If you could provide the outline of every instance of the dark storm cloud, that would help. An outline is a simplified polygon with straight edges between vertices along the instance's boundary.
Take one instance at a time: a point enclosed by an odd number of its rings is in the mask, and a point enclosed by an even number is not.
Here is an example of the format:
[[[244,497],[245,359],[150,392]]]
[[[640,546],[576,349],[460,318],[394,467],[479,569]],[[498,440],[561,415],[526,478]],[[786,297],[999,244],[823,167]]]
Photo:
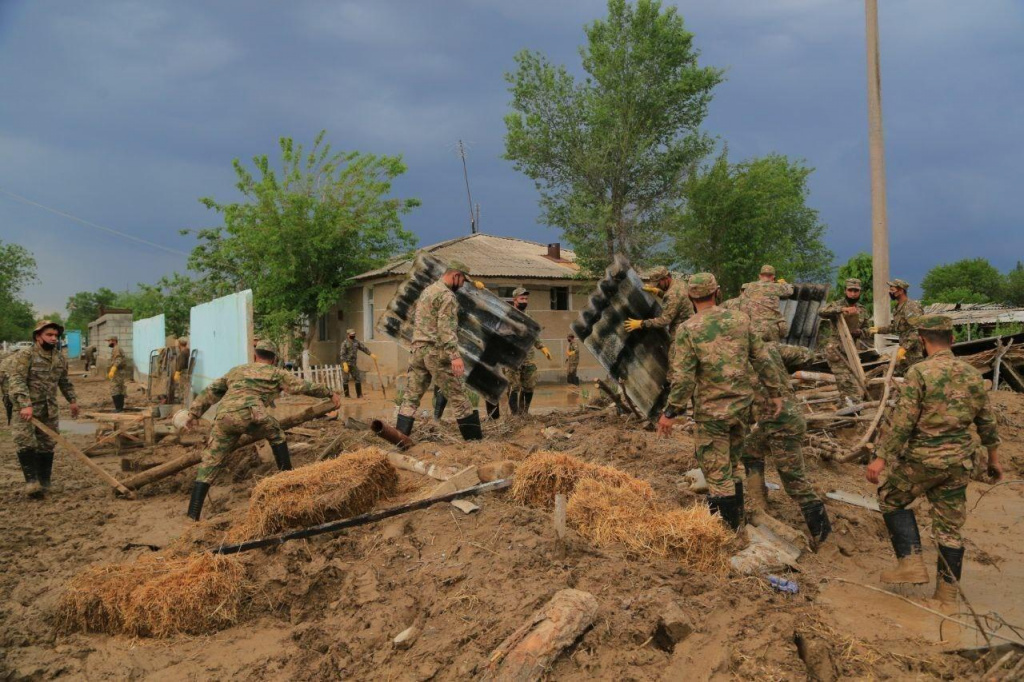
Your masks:
[[[113,228],[187,252],[191,244],[176,231],[216,222],[196,201],[199,196],[234,197],[231,158],[274,152],[279,135],[308,141],[324,127],[335,147],[403,155],[411,170],[397,183],[396,192],[425,202],[406,222],[427,243],[461,234],[468,228],[461,168],[452,148],[459,137],[470,143],[470,176],[486,232],[558,240],[558,232],[536,224],[536,195],[531,183],[501,160],[507,97],[503,76],[520,48],[538,49],[576,70],[583,25],[604,13],[602,2],[266,2],[34,3],[0,2],[0,154],[0,187]],[[1017,82],[1024,63],[1022,4],[1006,0],[972,4],[918,0],[883,3],[881,32],[893,270],[916,283],[930,265],[967,256],[985,256],[1005,270],[1024,252],[1015,194],[1022,143],[1024,96]],[[840,259],[870,248],[863,17],[858,1],[727,1],[679,3],[707,63],[727,68],[728,80],[718,90],[705,128],[728,143],[733,160],[774,151],[805,159],[814,167],[811,201],[831,228],[828,240]],[[60,309],[70,292],[104,286],[119,288],[185,267],[183,258],[110,236],[0,196],[0,239],[22,243],[37,254],[43,281],[30,292],[39,309]]]

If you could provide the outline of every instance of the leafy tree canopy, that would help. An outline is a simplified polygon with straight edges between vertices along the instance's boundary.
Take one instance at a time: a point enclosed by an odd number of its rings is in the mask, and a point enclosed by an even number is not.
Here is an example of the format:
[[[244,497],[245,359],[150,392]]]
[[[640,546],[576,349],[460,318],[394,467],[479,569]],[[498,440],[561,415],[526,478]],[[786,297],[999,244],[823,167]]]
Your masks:
[[[1003,298],[1003,290],[1006,282],[1002,274],[984,258],[972,258],[933,267],[925,276],[922,282],[924,304],[940,302],[945,303],[971,303],[1000,302]]]
[[[9,341],[29,340],[34,326],[34,316],[32,307],[23,297],[23,288],[36,280],[36,262],[30,251],[17,244],[6,244],[0,240],[0,340]]]

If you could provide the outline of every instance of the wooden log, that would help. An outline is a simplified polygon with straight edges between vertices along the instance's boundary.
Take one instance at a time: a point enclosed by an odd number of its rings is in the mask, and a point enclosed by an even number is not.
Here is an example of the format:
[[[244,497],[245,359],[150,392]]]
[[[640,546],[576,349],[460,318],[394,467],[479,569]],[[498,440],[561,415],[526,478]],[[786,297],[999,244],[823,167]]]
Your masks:
[[[132,490],[136,490],[144,486],[175,474],[199,463],[202,458],[202,451],[192,451],[180,457],[153,468],[127,479],[122,482],[124,486]],[[335,408],[331,401],[326,401],[309,407],[301,412],[281,419],[280,424],[283,429],[287,429],[325,415]],[[243,436],[235,449],[241,448],[260,440],[250,436]]]
[[[547,604],[531,616],[529,620],[501,643],[492,654],[488,665],[480,679],[483,682],[523,682],[539,680],[562,651],[576,641],[593,623],[598,610],[598,600],[590,593],[573,589],[566,589],[558,591]]]
[[[862,455],[864,447],[868,444],[875,433],[885,412],[892,384],[891,380],[897,364],[898,364],[898,349],[892,353],[886,373],[880,405],[876,412],[874,418],[868,428],[851,451],[838,460],[843,463],[851,461]]]
[[[58,443],[73,456],[83,463],[105,482],[127,498],[134,499],[135,495],[112,476],[105,471],[60,434],[33,417],[31,421],[35,428],[42,432]]]
[[[840,316],[837,320],[834,326],[838,329],[840,342],[848,365],[853,373],[854,379],[860,389],[865,397],[867,396],[867,381],[860,361],[860,357],[848,326],[845,316]]]
[[[792,373],[792,378],[799,382],[807,382],[836,383],[836,379],[833,374],[827,373],[800,370]]]
[[[155,445],[156,441],[155,422],[152,416],[143,417],[144,435],[146,445]]]
[[[412,457],[396,453],[388,453],[389,462],[396,468],[421,474],[444,482],[459,472],[458,468],[451,466],[444,466],[423,462]]]

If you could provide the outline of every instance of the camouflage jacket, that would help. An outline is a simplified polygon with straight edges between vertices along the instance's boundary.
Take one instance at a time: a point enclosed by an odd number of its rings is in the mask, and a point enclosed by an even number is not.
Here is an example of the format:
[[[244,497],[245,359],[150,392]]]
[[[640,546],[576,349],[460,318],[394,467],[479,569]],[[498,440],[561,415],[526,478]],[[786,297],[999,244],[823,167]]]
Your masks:
[[[119,344],[111,350],[111,355],[109,367],[113,367],[116,371],[115,378],[119,375],[124,375],[129,368],[129,363],[127,357]]]
[[[988,447],[998,445],[1000,441],[994,416],[981,374],[967,363],[955,358],[950,350],[944,350],[914,365],[908,370],[895,407],[876,452],[880,459],[892,461],[902,453],[904,458],[933,467],[948,467],[963,462],[969,465],[975,448],[969,429],[971,423],[975,424],[983,446]]]
[[[362,342],[357,339],[351,339],[347,338],[342,342],[339,355],[341,363],[346,363],[354,370],[357,366],[357,354],[360,352],[369,355],[370,351]]]
[[[909,350],[919,346],[916,330],[913,325],[909,322],[910,318],[923,315],[923,307],[919,302],[908,298],[905,302],[898,303],[893,312],[890,325],[879,328],[879,333],[887,334],[891,333],[899,335],[899,342],[901,346]]]
[[[281,392],[327,398],[332,397],[332,391],[327,387],[297,378],[286,370],[272,365],[260,363],[250,363],[234,367],[225,375],[215,381],[194,400],[189,410],[192,415],[198,418],[214,404],[220,402],[219,414],[252,408],[269,406]]]
[[[671,285],[664,295],[661,301],[662,313],[657,317],[644,320],[642,324],[644,328],[667,328],[671,338],[675,338],[679,326],[694,314],[694,308],[688,294],[688,289],[685,282],[680,278],[673,278]]]
[[[575,339],[570,342],[567,342],[566,353],[566,365],[575,366],[579,364],[579,342]]]
[[[84,352],[84,359],[91,364],[95,363],[96,358],[97,354],[97,347],[93,345],[86,348]]]
[[[744,285],[741,297],[743,304],[740,308],[750,316],[756,333],[760,333],[765,341],[776,341],[785,336],[786,322],[781,312],[780,298],[791,296],[794,290],[789,283],[767,282],[758,280]]]
[[[847,316],[847,323],[855,343],[861,341],[866,342],[870,335],[871,317],[866,308],[858,302],[856,306],[858,312],[856,316]],[[824,306],[819,312],[819,316],[825,319],[828,323],[827,328],[831,334],[829,343],[839,343],[839,337],[835,325],[840,316],[844,316],[841,309],[849,307],[845,299],[841,299]]]
[[[536,357],[536,351],[545,347],[539,337],[534,342],[533,347],[529,349],[523,362],[520,367],[531,365],[536,365],[535,359]],[[533,319],[531,314],[526,311],[520,311],[525,315],[531,319]]]
[[[694,404],[694,420],[707,421],[745,418],[754,398],[754,376],[751,370],[751,364],[772,397],[780,396],[784,380],[765,343],[753,330],[749,316],[740,311],[714,307],[692,317],[680,326],[673,348],[670,375],[673,379],[668,398],[668,407],[677,412],[685,409],[692,396]]]
[[[415,349],[429,346],[454,360],[460,358],[457,335],[458,323],[458,304],[455,295],[443,280],[439,280],[423,290],[417,303],[412,338],[412,347]]]
[[[2,395],[4,399],[8,399],[9,392],[8,387],[8,375],[10,363],[15,354],[13,353],[0,359],[0,395]]]
[[[190,361],[191,349],[187,349],[183,350],[179,349],[175,357],[174,365],[174,369],[176,372],[187,373]]]
[[[46,403],[55,408],[58,388],[70,404],[76,402],[76,395],[69,379],[67,359],[59,349],[46,351],[34,346],[20,350],[5,361],[7,390],[9,396],[16,409],[21,409],[35,405]]]

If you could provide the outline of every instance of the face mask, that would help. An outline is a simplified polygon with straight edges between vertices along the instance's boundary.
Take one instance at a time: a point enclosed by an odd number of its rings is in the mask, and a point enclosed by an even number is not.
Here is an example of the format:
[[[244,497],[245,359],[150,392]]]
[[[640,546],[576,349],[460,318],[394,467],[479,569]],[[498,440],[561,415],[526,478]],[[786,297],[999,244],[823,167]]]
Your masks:
[[[898,299],[898,295],[899,294],[890,292],[889,295],[890,299],[892,300],[896,300]]]
[[[859,301],[860,296],[859,295],[853,298],[852,298],[848,295],[847,294],[846,299],[846,300],[849,305],[854,305],[858,303]]]
[[[347,337],[351,340],[355,340],[356,337],[354,335]]]
[[[50,351],[55,348],[56,344],[43,341],[41,341],[40,344],[43,350]]]
[[[527,310],[528,303],[526,302],[522,302],[520,303],[516,303],[515,306],[518,310],[523,311]]]
[[[112,348],[111,349],[115,347],[115,344],[113,343],[108,343],[108,348]]]

